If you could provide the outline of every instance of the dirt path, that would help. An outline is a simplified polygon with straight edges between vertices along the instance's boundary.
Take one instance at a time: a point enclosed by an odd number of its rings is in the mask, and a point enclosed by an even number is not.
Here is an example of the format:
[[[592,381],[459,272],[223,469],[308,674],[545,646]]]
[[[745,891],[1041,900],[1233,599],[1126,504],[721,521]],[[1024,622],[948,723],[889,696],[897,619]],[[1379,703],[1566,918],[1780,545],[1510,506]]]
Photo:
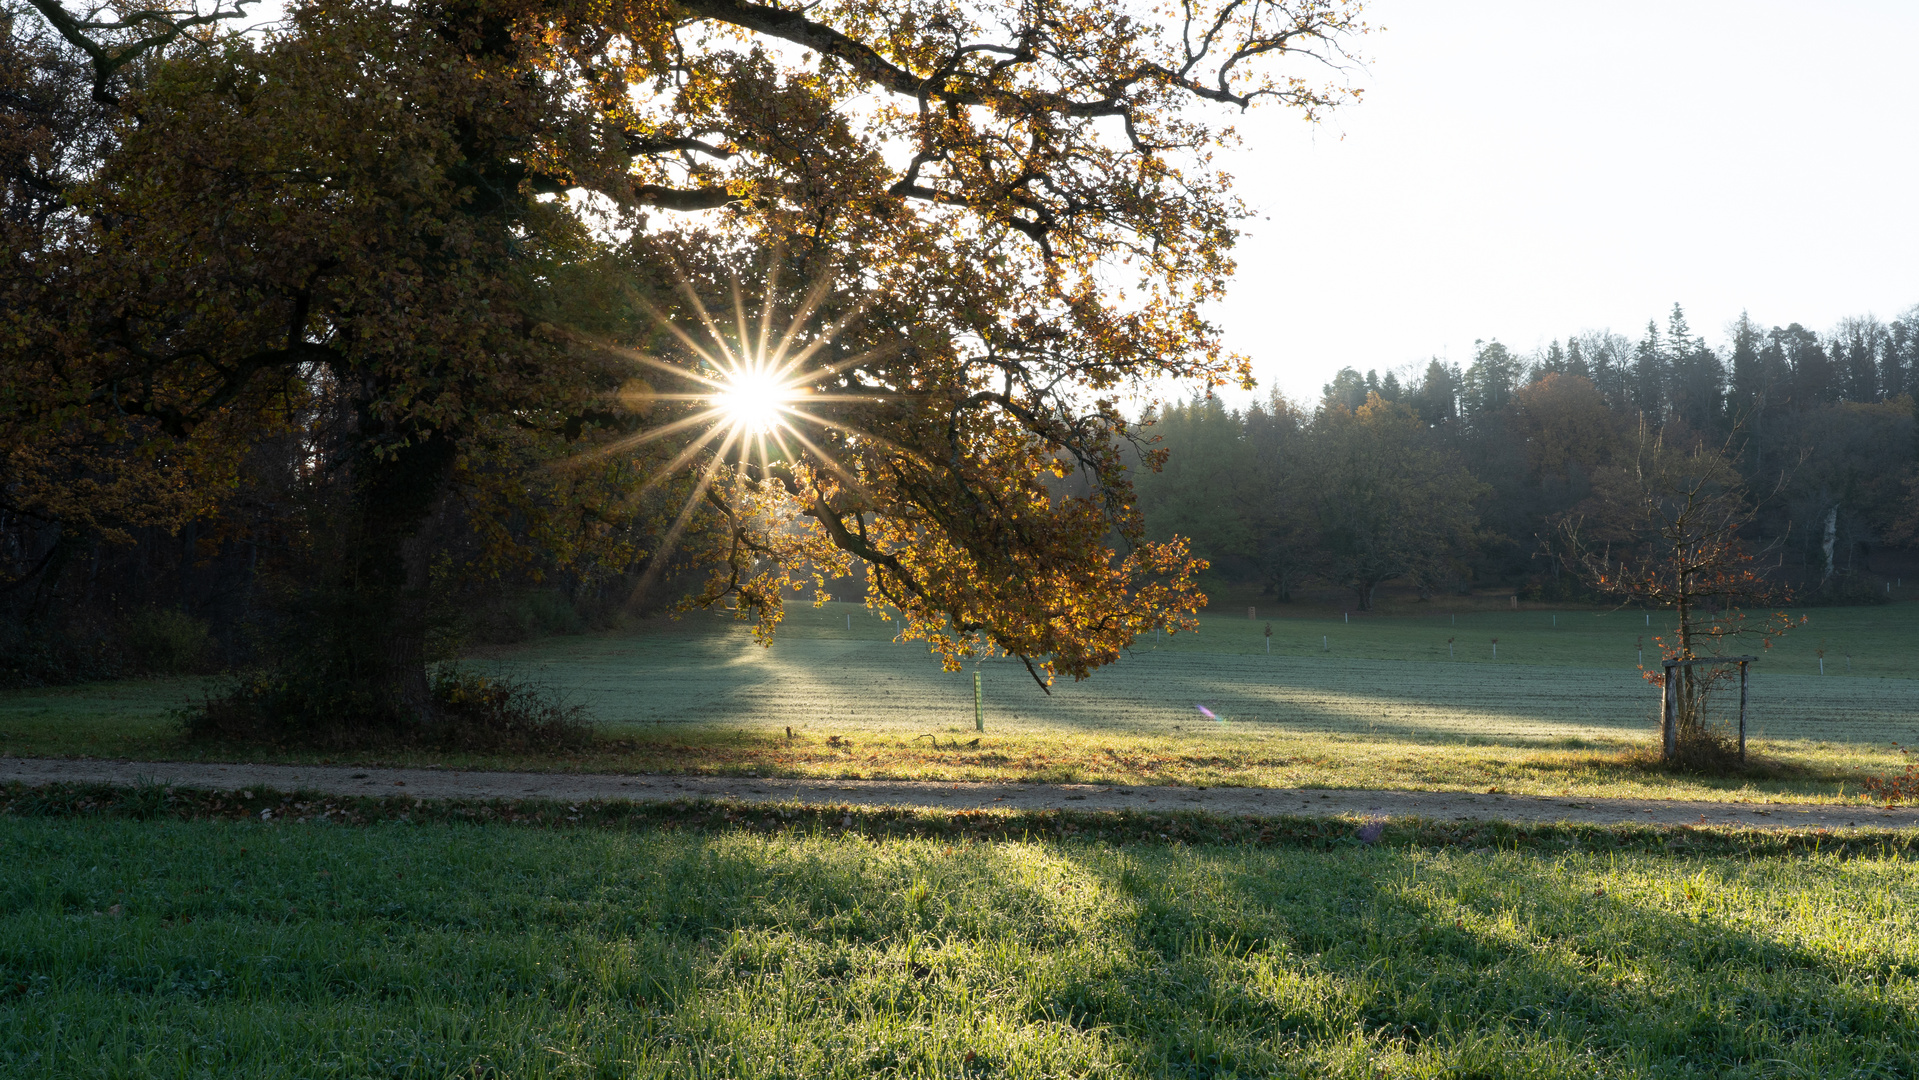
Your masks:
[[[1501,820],[1524,823],[1560,822],[1734,825],[1761,828],[1919,827],[1919,809],[1888,810],[1868,805],[1819,805],[1580,798],[1437,792],[1250,788],[1118,787],[1099,785],[795,779],[454,771],[438,769],[146,762],[0,757],[0,781],[38,785],[57,782],[164,783],[185,787],[237,790],[253,787],[343,795],[406,795],[419,798],[601,800],[731,799],[746,802],[796,802],[814,804],[959,808],[1195,810],[1228,815],[1264,815],[1420,817],[1435,820]]]

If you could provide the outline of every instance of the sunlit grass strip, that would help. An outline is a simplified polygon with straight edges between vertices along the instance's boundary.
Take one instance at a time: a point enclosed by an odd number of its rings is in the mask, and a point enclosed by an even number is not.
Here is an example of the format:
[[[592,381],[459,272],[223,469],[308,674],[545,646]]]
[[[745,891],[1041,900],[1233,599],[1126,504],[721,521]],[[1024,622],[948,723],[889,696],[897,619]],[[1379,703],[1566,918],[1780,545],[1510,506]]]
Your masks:
[[[1919,1068],[1919,864],[1908,857],[1807,851],[1792,859],[1527,846],[1285,845],[1130,843],[877,835],[855,829],[760,832],[738,824],[641,830],[421,823],[360,828],[225,821],[0,818],[0,842],[16,859],[0,886],[0,1073],[55,1078],[108,1075],[647,1077],[1094,1076],[1488,1077],[1911,1075]]]
[[[1120,844],[1188,844],[1300,848],[1321,851],[1378,846],[1520,850],[1620,851],[1750,857],[1802,856],[1919,858],[1919,830],[1872,827],[1759,830],[1734,826],[1525,824],[1491,821],[1228,815],[1191,811],[1103,811],[903,808],[689,799],[662,802],[421,799],[403,796],[349,797],[255,789],[239,793],[146,785],[131,787],[91,784],[21,785],[0,785],[0,817],[27,818],[246,822],[278,826],[481,825],[570,830],[733,832],[895,839],[918,838],[980,842],[1037,841]]]

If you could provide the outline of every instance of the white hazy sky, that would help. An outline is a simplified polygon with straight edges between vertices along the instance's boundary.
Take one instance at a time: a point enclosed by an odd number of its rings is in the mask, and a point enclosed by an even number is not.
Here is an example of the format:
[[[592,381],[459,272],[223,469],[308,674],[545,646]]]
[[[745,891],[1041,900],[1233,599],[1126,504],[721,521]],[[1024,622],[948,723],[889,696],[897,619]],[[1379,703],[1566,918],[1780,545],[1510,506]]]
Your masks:
[[[1521,352],[1584,329],[1609,328],[1636,338],[1646,322],[1683,303],[1693,328],[1716,345],[1743,308],[1767,326],[1797,321],[1820,331],[1846,315],[1871,313],[1888,320],[1919,301],[1919,3],[1914,0],[1604,0],[1478,0],[1474,3],[1374,0],[1365,15],[1380,31],[1362,40],[1364,101],[1313,127],[1280,108],[1255,111],[1240,124],[1248,145],[1228,164],[1258,215],[1238,250],[1240,273],[1228,300],[1214,311],[1232,347],[1253,357],[1263,387],[1313,399],[1339,366],[1387,370],[1434,356],[1469,363],[1475,338],[1497,338]]]

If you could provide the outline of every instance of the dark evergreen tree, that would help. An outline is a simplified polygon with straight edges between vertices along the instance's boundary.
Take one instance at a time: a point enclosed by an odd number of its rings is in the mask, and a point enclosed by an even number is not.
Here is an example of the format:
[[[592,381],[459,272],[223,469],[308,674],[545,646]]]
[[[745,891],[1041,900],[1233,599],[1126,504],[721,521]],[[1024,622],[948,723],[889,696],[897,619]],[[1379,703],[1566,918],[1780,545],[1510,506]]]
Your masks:
[[[1322,406],[1327,407],[1340,406],[1350,410],[1357,408],[1365,403],[1369,391],[1366,380],[1355,368],[1347,367],[1341,369],[1335,376],[1332,382],[1323,387]]]
[[[1412,407],[1423,422],[1430,428],[1450,427],[1459,417],[1458,399],[1460,378],[1457,369],[1434,358],[1429,362],[1423,377],[1410,395]]]
[[[1861,402],[1879,401],[1881,387],[1878,357],[1886,330],[1876,319],[1865,317],[1843,320],[1830,337],[1835,359],[1840,361],[1840,379],[1841,395],[1845,400]]]
[[[1534,366],[1527,380],[1528,383],[1536,383],[1549,374],[1562,374],[1568,371],[1568,358],[1558,339],[1554,339],[1548,347],[1543,357]]]
[[[1593,378],[1593,373],[1585,357],[1581,342],[1577,337],[1568,340],[1566,374],[1580,377],[1597,383]]]
[[[1667,408],[1670,417],[1678,419],[1694,432],[1716,435],[1723,432],[1725,416],[1724,400],[1727,377],[1724,363],[1703,339],[1693,336],[1680,304],[1675,303],[1670,314],[1665,340],[1665,365],[1667,372]]]
[[[1652,423],[1657,424],[1663,420],[1665,410],[1667,375],[1665,349],[1659,330],[1654,322],[1649,321],[1643,337],[1634,350],[1630,386],[1632,409]]]
[[[1750,415],[1758,408],[1765,390],[1760,353],[1763,343],[1763,333],[1744,311],[1733,326],[1730,372],[1729,411],[1736,416]]]
[[[1460,397],[1462,419],[1477,433],[1488,436],[1500,426],[1500,419],[1511,402],[1513,394],[1520,384],[1521,362],[1508,348],[1496,340],[1476,342],[1475,362],[1465,371]]]
[[[1713,350],[1696,341],[1690,350],[1673,358],[1669,386],[1669,413],[1695,432],[1716,437],[1725,433],[1727,418],[1725,403],[1726,372],[1724,364]]]
[[[1890,324],[1880,373],[1883,393],[1889,399],[1913,392],[1912,380],[1915,373],[1915,360],[1919,360],[1915,353],[1915,346],[1919,346],[1919,325],[1905,319],[1899,319]]]
[[[1790,400],[1793,407],[1799,409],[1839,400],[1839,388],[1836,367],[1817,334],[1793,322],[1783,330],[1774,327],[1772,338],[1780,346],[1790,370]]]
[[[1600,470],[1618,465],[1621,441],[1641,420],[1688,445],[1736,436],[1737,468],[1759,489],[1780,491],[1752,525],[1755,545],[1779,540],[1804,588],[1892,564],[1876,562],[1884,546],[1919,541],[1919,501],[1909,494],[1919,450],[1919,416],[1908,398],[1919,363],[1919,306],[1887,325],[1865,318],[1843,320],[1825,337],[1795,323],[1768,331],[1744,312],[1728,328],[1724,349],[1711,348],[1674,304],[1664,327],[1649,321],[1639,342],[1600,330],[1555,340],[1523,358],[1493,338],[1480,341],[1466,369],[1434,359],[1413,371],[1340,370],[1309,415],[1277,398],[1237,416],[1196,402],[1167,417],[1204,466],[1141,482],[1142,501],[1161,536],[1175,523],[1216,535],[1194,538],[1194,548],[1283,599],[1311,577],[1320,589],[1346,585],[1363,605],[1377,583],[1399,573],[1421,597],[1474,580],[1555,595],[1553,574],[1533,555],[1554,521],[1594,495]],[[1472,544],[1415,566],[1377,557],[1375,536],[1411,504],[1380,503],[1376,496],[1404,477],[1397,442],[1389,452],[1352,438],[1361,409],[1370,417],[1416,416],[1423,447],[1457,463],[1487,488],[1470,500],[1479,517]],[[1244,434],[1235,440],[1226,429],[1235,421]],[[1411,414],[1387,408],[1397,397]]]
[[[1303,484],[1309,473],[1303,452],[1302,433],[1310,421],[1296,406],[1274,392],[1264,404],[1256,403],[1245,412],[1245,438],[1249,499],[1245,520],[1252,536],[1256,576],[1263,589],[1284,603],[1292,599],[1294,590],[1311,575],[1321,557],[1315,509]]]
[[[1666,354],[1670,362],[1705,347],[1703,339],[1695,340],[1693,336],[1680,304],[1675,303],[1669,315],[1669,321],[1665,342]]]

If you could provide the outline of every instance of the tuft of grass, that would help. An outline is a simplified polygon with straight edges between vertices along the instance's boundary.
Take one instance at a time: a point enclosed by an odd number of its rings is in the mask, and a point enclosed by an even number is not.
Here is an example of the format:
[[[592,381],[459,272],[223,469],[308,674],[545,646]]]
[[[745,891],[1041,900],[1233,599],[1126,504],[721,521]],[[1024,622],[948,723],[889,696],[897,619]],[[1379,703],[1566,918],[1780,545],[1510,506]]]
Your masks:
[[[111,812],[0,820],[0,840],[15,871],[0,879],[0,1074],[38,1077],[208,1075],[263,1077],[466,1076],[1296,1076],[1300,1077],[1913,1075],[1919,1068],[1919,868],[1909,848],[1794,848],[1788,858],[1724,849],[1588,847],[1604,831],[1432,845],[1397,823],[1368,846],[1351,822],[1329,843],[1110,842],[1054,831],[1007,838],[933,832],[934,815],[912,815],[921,833],[885,833],[880,811],[845,823],[725,821],[703,805],[698,826],[601,828],[386,818],[362,828],[283,819],[135,821]]]

